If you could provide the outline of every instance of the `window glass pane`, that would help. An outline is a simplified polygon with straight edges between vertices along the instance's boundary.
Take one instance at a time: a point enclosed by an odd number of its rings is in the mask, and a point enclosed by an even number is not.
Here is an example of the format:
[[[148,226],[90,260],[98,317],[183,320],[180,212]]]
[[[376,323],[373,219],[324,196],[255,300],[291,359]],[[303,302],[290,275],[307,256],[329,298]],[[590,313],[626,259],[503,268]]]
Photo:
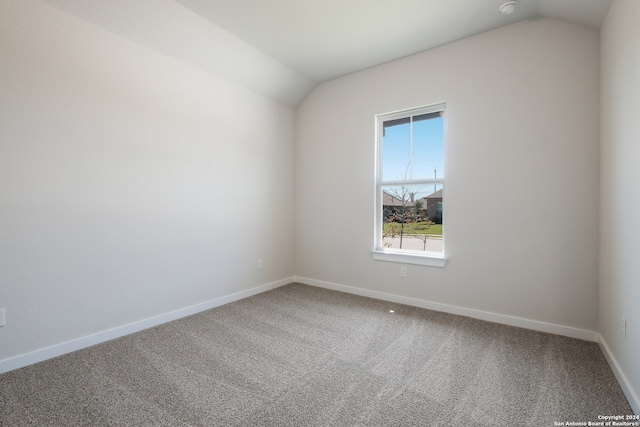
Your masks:
[[[382,186],[382,205],[382,243],[384,248],[434,252],[443,252],[442,216],[443,212],[443,184],[430,184],[419,186]]]
[[[435,118],[432,114],[422,116],[432,116],[426,120],[414,120],[413,125],[412,164],[412,179],[444,178],[444,119],[437,112]]]
[[[444,178],[444,119],[441,112],[436,112],[398,119],[388,120],[383,123],[382,154],[382,181],[439,178]]]
[[[383,125],[382,154],[382,180],[386,181],[393,180],[401,180],[410,179],[409,171],[410,165],[411,141],[411,124],[408,117],[405,119],[385,121]]]
[[[378,125],[382,132],[378,134],[378,167],[377,171],[378,209],[376,216],[376,248],[403,251],[414,251],[444,254],[443,233],[444,143],[444,104],[440,104],[378,116]]]

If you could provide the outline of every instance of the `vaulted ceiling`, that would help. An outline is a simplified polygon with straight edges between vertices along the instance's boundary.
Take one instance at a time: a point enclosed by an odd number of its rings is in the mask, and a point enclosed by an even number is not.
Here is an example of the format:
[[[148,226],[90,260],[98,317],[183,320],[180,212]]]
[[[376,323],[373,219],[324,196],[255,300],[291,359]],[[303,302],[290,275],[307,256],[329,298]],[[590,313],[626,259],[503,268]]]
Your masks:
[[[176,0],[181,4],[317,83],[466,37],[526,19],[535,19],[542,16],[564,19],[599,29],[611,2],[600,0],[519,0],[515,11],[509,15],[502,14],[498,7],[507,0],[302,0]]]
[[[41,0],[46,3],[108,31],[200,69],[248,88],[285,104],[296,107],[315,84],[522,20],[532,20],[548,17],[565,20],[599,29],[613,0],[518,0],[518,6],[512,14],[504,15],[498,9],[506,0],[210,0]]]

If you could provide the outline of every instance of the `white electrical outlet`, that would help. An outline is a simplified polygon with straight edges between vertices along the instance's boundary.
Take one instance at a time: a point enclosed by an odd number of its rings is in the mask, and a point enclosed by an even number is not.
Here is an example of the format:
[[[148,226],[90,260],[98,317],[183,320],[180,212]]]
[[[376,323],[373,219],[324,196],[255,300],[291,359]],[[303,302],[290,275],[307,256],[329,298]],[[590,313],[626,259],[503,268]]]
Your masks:
[[[3,308],[1,309],[0,310],[0,327],[6,326],[5,325],[5,309]]]
[[[625,340],[626,340],[627,330],[627,322],[625,318],[621,318],[622,322],[623,335]]]
[[[258,269],[262,269],[263,267],[263,263],[262,259],[258,259],[256,264],[256,268]]]
[[[401,266],[400,269],[400,277],[402,278],[406,278],[407,276],[407,267],[403,266]]]

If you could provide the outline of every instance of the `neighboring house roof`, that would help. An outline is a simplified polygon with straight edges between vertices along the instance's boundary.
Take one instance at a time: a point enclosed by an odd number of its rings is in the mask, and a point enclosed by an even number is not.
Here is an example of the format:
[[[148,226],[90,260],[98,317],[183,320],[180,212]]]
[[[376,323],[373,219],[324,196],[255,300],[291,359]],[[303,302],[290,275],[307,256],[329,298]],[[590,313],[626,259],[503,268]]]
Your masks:
[[[395,196],[383,190],[383,206],[410,206],[414,204],[412,203],[408,200],[403,203],[401,199],[401,198]]]
[[[402,206],[402,202],[401,199],[385,191],[383,191],[383,205],[388,206]]]
[[[388,192],[383,190],[383,206],[403,206],[407,207],[410,206],[414,206],[414,203],[409,200],[405,200],[404,204],[400,198]],[[441,189],[429,195],[417,200],[421,202],[426,205],[427,199],[443,199],[443,190]]]
[[[427,205],[428,207],[428,202],[429,200],[434,201],[442,201],[443,197],[443,190],[441,189],[429,195],[419,199],[419,201],[423,202],[426,208]]]
[[[443,189],[441,189],[423,198],[426,199],[435,199],[437,198],[442,199],[443,197]]]

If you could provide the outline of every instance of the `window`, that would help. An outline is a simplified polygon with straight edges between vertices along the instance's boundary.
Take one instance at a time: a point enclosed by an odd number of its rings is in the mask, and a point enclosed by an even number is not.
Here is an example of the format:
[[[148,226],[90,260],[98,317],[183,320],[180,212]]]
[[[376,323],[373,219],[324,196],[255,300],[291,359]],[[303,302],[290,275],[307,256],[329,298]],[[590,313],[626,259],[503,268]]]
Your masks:
[[[446,259],[444,255],[443,205],[444,188],[444,130],[445,104],[440,104],[377,116],[377,146],[375,248],[372,254],[375,259],[427,265],[444,266]]]

